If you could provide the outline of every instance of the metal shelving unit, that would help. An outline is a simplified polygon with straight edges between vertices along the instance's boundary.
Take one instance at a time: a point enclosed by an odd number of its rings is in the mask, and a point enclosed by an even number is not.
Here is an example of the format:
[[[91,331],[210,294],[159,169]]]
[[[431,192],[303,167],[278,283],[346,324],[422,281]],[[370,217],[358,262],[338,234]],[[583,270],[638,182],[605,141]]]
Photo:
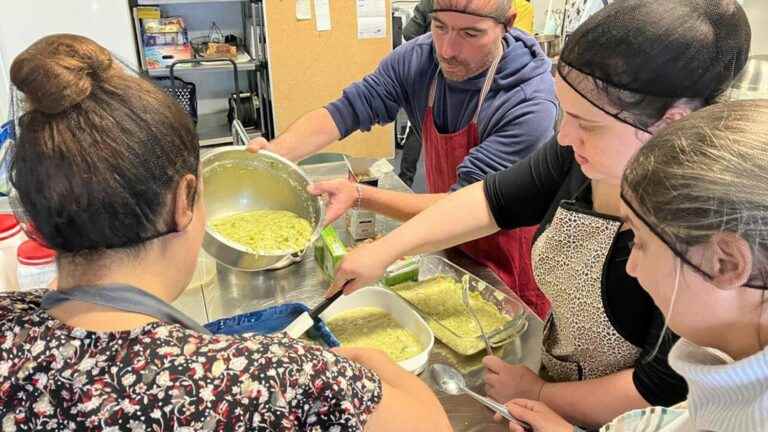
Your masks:
[[[198,116],[197,130],[201,146],[211,146],[228,144],[232,142],[230,125],[227,120],[227,111],[223,111],[204,114]],[[249,137],[252,138],[263,136],[262,132],[258,130],[248,130]]]
[[[137,0],[136,4],[143,6],[167,5],[172,4],[178,4],[201,3],[237,3],[246,2],[249,0]]]
[[[136,8],[140,6],[155,6],[182,5],[186,8],[218,3],[240,3],[242,28],[232,32],[241,34],[243,41],[250,41],[244,52],[240,52],[235,62],[239,73],[246,73],[245,85],[241,84],[240,93],[252,93],[257,111],[256,115],[259,124],[259,128],[251,128],[247,130],[251,138],[261,136],[270,137],[272,131],[268,104],[270,99],[265,93],[269,88],[263,84],[268,81],[264,46],[262,38],[263,32],[260,5],[257,0],[128,0],[133,12],[134,31],[141,67],[149,77],[160,78],[169,76],[169,68],[147,68],[144,57],[142,31]],[[222,111],[198,113],[197,130],[201,147],[208,146],[224,145],[232,142],[231,132],[226,110]],[[186,77],[192,76],[199,90],[206,82],[204,75],[209,72],[232,71],[232,65],[227,61],[214,63],[194,64],[177,64],[174,69],[175,75],[187,73]],[[225,100],[230,96],[229,92],[221,97]],[[244,81],[241,74],[240,83]]]
[[[221,62],[221,64],[178,65],[175,70],[179,72],[190,71],[231,71],[232,68],[230,64],[226,62]],[[253,71],[262,69],[263,65],[255,60],[251,60],[249,56],[245,55],[241,55],[236,61],[239,71]],[[159,68],[157,69],[152,69],[146,70],[151,77],[164,77],[169,75],[169,72],[168,68]]]

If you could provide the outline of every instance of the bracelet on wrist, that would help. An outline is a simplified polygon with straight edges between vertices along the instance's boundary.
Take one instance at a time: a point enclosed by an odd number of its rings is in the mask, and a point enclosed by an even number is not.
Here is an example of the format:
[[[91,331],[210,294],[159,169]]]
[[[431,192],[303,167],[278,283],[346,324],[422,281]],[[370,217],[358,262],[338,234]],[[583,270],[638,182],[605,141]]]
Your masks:
[[[362,207],[362,200],[363,196],[362,187],[358,182],[355,186],[357,195],[356,199],[355,208],[356,210],[360,210]]]

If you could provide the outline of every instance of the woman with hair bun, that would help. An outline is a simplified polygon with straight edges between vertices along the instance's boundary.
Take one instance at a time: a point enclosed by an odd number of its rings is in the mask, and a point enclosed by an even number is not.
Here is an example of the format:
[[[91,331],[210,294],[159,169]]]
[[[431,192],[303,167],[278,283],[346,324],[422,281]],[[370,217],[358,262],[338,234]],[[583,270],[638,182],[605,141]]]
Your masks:
[[[26,111],[19,119],[19,135],[12,163],[11,180],[37,238],[58,252],[58,291],[0,293],[0,420],[3,430],[245,430],[377,431],[451,430],[444,411],[429,389],[378,351],[359,349],[325,350],[282,335],[268,336],[215,336],[170,305],[184,290],[192,278],[205,228],[205,212],[199,169],[199,142],[191,121],[182,108],[152,83],[123,72],[106,49],[82,36],[63,34],[41,38],[19,55],[11,65],[11,80],[26,97]]]

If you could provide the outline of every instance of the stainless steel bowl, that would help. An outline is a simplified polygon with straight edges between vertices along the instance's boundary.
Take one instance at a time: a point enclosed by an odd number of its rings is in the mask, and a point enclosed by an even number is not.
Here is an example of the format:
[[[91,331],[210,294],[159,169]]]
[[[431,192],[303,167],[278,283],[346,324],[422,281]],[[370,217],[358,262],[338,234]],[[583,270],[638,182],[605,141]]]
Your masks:
[[[217,217],[239,212],[263,209],[290,211],[310,221],[314,231],[306,249],[297,252],[272,255],[251,253],[207,228],[203,242],[203,249],[218,262],[237,270],[253,271],[280,268],[300,260],[304,253],[319,235],[324,217],[324,208],[319,197],[312,196],[305,190],[311,182],[300,168],[291,162],[275,154],[265,151],[254,153],[247,152],[243,146],[229,146],[213,150],[203,156],[201,162],[202,175],[204,184],[204,199],[209,220]]]

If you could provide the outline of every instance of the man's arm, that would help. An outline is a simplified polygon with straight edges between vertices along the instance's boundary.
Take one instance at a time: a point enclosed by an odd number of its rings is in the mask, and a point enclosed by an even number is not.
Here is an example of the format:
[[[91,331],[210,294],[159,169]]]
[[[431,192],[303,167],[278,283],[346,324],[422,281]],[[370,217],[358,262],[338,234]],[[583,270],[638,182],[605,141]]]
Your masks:
[[[360,185],[345,179],[341,179],[317,183],[311,186],[309,190],[314,195],[328,195],[329,203],[326,212],[325,225],[330,224],[340,217],[349,209],[358,205],[364,208],[397,220],[404,221],[409,219],[431,206],[448,194],[419,194],[400,192]]]
[[[268,143],[264,139],[261,143],[265,149],[281,155],[292,161],[298,161],[321,150],[325,147],[340,139],[341,135],[333,119],[327,109],[320,108],[303,116],[278,137]]]
[[[452,189],[457,190],[477,182],[498,171],[503,171],[520,161],[552,139],[555,108],[551,102],[538,100],[523,104],[519,107],[518,112],[502,125],[498,126],[494,134],[488,137],[470,152],[457,168],[458,180]],[[329,198],[329,205],[326,214],[326,223],[331,223],[349,209],[358,204],[365,208],[398,220],[408,220],[445,196],[447,194],[410,194],[360,186],[359,197],[355,184],[345,180],[334,180],[315,184],[309,191],[316,195],[327,194]],[[550,143],[549,148],[554,147],[555,154],[560,146],[556,143]],[[537,159],[547,160],[546,155]]]
[[[505,114],[493,114],[497,117],[503,115],[502,121],[494,121],[493,130],[483,137],[479,145],[473,148],[457,168],[458,181],[454,189],[468,185],[484,179],[489,175],[509,168],[532,154],[540,147],[552,139],[554,132],[554,125],[557,114],[557,108],[553,100],[535,99],[522,102]],[[497,104],[500,109],[504,108],[502,104]]]
[[[295,161],[302,159],[319,151],[336,141],[342,139],[358,130],[368,131],[375,125],[383,125],[393,121],[406,99],[406,85],[402,82],[413,73],[413,62],[421,62],[424,58],[414,58],[414,49],[400,49],[391,53],[382,61],[374,72],[345,88],[341,97],[324,107],[305,114],[278,137],[268,144],[264,139],[252,140],[248,150],[257,151],[264,148]]]
[[[464,186],[486,177],[484,171],[504,169],[503,165],[510,166],[527,156],[552,137],[553,107],[547,102],[536,101],[526,108],[528,114],[519,117],[509,124],[508,129],[491,136],[472,151],[459,167],[459,183],[455,186]],[[410,194],[369,187],[360,187],[362,207],[401,221],[408,220],[448,194]],[[509,142],[519,145],[519,150],[514,149],[508,150]],[[528,122],[525,128],[520,126]]]

